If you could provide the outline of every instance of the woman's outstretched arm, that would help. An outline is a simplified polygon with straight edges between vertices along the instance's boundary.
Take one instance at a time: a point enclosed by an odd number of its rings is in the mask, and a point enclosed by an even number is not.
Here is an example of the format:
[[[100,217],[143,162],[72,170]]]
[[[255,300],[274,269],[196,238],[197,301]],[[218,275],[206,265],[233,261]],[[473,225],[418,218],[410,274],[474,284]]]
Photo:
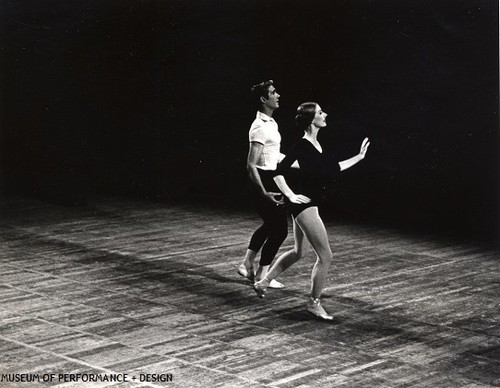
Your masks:
[[[362,143],[361,145],[359,154],[356,155],[350,158],[340,162],[339,161],[340,171],[343,171],[353,166],[365,158],[370,143],[368,138],[365,138]]]

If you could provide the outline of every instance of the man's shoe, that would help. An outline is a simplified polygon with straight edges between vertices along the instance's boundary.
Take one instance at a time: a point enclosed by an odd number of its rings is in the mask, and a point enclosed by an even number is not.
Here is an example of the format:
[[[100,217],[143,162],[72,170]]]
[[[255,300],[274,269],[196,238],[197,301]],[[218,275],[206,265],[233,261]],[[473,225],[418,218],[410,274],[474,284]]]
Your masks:
[[[246,267],[244,263],[243,263],[239,266],[238,270],[238,274],[248,279],[253,282],[254,280],[255,273],[254,272],[254,268],[252,267]]]

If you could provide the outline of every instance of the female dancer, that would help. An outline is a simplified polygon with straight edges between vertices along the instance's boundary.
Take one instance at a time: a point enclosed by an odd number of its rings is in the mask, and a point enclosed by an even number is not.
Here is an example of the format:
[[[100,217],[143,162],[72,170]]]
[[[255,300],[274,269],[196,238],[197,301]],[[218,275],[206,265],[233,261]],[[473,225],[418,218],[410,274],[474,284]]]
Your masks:
[[[279,165],[276,171],[274,179],[278,187],[287,198],[293,217],[293,226],[295,243],[293,249],[281,255],[272,266],[266,276],[254,284],[254,288],[259,297],[263,298],[270,281],[274,279],[293,264],[305,256],[305,239],[307,239],[317,255],[317,259],[312,271],[311,297],[307,305],[307,310],[317,317],[328,320],[333,319],[320,304],[320,296],[325,283],[332,256],[325,226],[318,212],[318,205],[325,199],[327,182],[332,180],[337,173],[353,166],[365,157],[369,144],[368,137],[363,140],[359,154],[346,160],[339,162],[334,159],[333,155],[324,152],[317,138],[319,130],[327,125],[326,120],[327,115],[316,102],[309,102],[301,104],[298,108],[295,119],[298,127],[304,130],[304,136],[291,150]],[[296,194],[287,184],[284,175],[296,160],[300,167],[300,194]]]

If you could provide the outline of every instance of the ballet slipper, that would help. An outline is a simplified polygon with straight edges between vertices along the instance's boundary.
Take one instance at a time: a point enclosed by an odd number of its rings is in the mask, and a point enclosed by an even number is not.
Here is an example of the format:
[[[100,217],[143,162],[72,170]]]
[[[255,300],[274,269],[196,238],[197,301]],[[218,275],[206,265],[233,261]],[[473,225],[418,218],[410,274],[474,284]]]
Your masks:
[[[320,300],[319,298],[310,298],[310,299],[307,305],[307,311],[312,314],[318,318],[329,321],[333,320],[333,316],[328,314],[321,305]]]
[[[274,279],[273,278],[270,282],[268,287],[272,289],[281,289],[285,287],[284,284],[279,282]]]
[[[253,287],[259,298],[263,298],[265,297],[266,289],[269,283],[269,281],[265,278],[258,282],[256,282],[254,283]],[[267,286],[266,284],[267,282]]]

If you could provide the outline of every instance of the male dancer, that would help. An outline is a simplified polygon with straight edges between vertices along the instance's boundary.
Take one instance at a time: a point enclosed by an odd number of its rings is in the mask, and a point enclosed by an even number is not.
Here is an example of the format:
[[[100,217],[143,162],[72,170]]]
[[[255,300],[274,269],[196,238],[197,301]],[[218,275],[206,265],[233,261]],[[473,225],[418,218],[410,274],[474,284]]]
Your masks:
[[[238,273],[252,281],[258,281],[266,277],[269,267],[281,245],[286,238],[288,233],[287,214],[282,196],[273,179],[274,173],[280,160],[285,156],[280,153],[281,136],[278,130],[278,126],[272,117],[273,113],[279,106],[279,96],[271,79],[253,86],[251,91],[258,106],[258,112],[249,132],[249,153],[247,159],[247,168],[252,185],[253,195],[258,213],[263,220],[263,224],[253,233],[244,260],[238,268]],[[268,287],[273,288],[284,288],[283,284],[273,279]],[[254,262],[257,254],[262,247],[260,262],[257,270]]]

